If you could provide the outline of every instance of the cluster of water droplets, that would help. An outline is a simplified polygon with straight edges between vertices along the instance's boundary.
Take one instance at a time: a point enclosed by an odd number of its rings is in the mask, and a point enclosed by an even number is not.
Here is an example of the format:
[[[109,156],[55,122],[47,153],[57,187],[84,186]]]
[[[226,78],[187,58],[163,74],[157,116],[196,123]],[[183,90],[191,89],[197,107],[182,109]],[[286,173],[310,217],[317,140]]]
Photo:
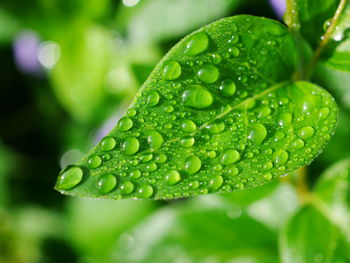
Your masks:
[[[330,138],[329,133],[334,127],[334,121],[328,121],[331,111],[330,98],[309,87],[299,88],[295,85],[265,92],[276,80],[260,76],[256,72],[263,69],[252,55],[254,49],[261,49],[261,54],[266,55],[269,45],[278,46],[278,37],[287,32],[279,25],[270,26],[266,39],[254,40],[249,48],[241,40],[245,38],[246,44],[254,29],[240,27],[231,22],[229,35],[225,27],[225,41],[217,41],[218,35],[213,31],[202,30],[190,36],[176,47],[174,53],[160,66],[153,79],[147,82],[115,129],[107,137],[103,138],[91,155],[86,158],[81,166],[71,166],[62,172],[56,185],[59,190],[72,190],[84,182],[93,186],[86,189],[97,189],[93,196],[106,195],[112,198],[130,197],[135,198],[171,198],[218,191],[230,191],[260,184],[278,175],[289,172],[304,164],[319,152],[320,139],[323,144]],[[282,61],[277,52],[271,52],[271,59]],[[303,96],[305,90],[309,89],[313,94]]]

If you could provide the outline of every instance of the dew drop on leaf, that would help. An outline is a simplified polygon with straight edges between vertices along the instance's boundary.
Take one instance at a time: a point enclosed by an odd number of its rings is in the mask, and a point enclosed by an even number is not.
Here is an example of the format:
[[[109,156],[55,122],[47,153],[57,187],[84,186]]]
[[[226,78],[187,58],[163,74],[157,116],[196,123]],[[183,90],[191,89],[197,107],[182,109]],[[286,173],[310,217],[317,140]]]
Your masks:
[[[155,131],[150,131],[149,133],[148,131],[147,142],[152,149],[156,149],[162,146],[162,145],[164,141],[163,137],[159,132]]]
[[[267,135],[267,131],[264,125],[263,124],[255,123],[257,124],[252,124],[249,126],[248,139],[250,140],[257,145],[260,145],[266,137]]]
[[[181,177],[178,171],[174,170],[172,170],[168,172],[167,173],[165,176],[165,180],[168,185],[173,185],[178,183],[181,179]]]
[[[188,157],[187,158],[183,166],[183,170],[186,171],[184,172],[190,175],[194,174],[200,170],[202,163],[198,156],[193,155]]]
[[[167,157],[164,153],[160,153],[155,159],[156,163],[165,163],[167,159]]]
[[[110,192],[115,188],[117,184],[117,180],[115,176],[111,174],[102,174],[99,178],[97,182],[97,187],[100,194],[106,194]]]
[[[273,160],[276,166],[280,166],[284,164],[288,161],[289,155],[285,150],[281,149],[276,151],[273,154]]]
[[[191,145],[192,147],[195,141],[193,137],[191,136],[187,136],[183,138],[180,141],[181,146],[187,148],[191,147]]]
[[[152,186],[150,185],[142,185],[137,188],[137,196],[140,198],[150,198],[153,194],[154,191]]]
[[[197,127],[195,123],[191,120],[184,120],[181,125],[181,127],[184,132],[191,133],[195,131],[196,131]]]
[[[215,191],[219,189],[222,186],[223,182],[224,181],[222,176],[218,175],[214,175],[212,179],[209,182],[209,186],[208,186],[211,191]]]
[[[237,150],[233,149],[228,149],[224,151],[221,156],[221,163],[225,165],[233,164],[233,163],[237,162],[240,158],[240,154]]]
[[[295,149],[301,149],[303,148],[305,144],[303,140],[299,139],[294,140],[291,144],[291,147]]]
[[[203,86],[197,85],[191,85],[187,90],[186,89],[182,95],[182,98],[184,105],[195,109],[203,109],[208,107],[212,105],[213,101],[213,97],[211,93],[205,88]]]
[[[141,172],[139,170],[135,170],[131,172],[130,173],[130,177],[134,179],[137,179],[141,177]]]
[[[108,137],[104,137],[101,141],[101,147],[102,151],[110,151],[114,149],[116,145],[116,140],[114,138],[107,136]]]
[[[102,159],[97,155],[91,155],[88,159],[88,167],[91,168],[96,168],[100,166],[102,162]]]
[[[124,154],[128,155],[132,155],[139,151],[139,140],[134,137],[129,137],[123,142],[121,146],[121,150],[122,150]]]
[[[147,99],[147,104],[152,107],[152,106],[156,106],[159,102],[160,96],[158,92],[156,91],[151,91],[148,96]]]
[[[197,75],[199,79],[203,82],[208,84],[213,83],[217,80],[219,76],[219,72],[217,68],[215,66],[211,65],[204,65],[203,67],[198,70]]]
[[[236,87],[235,83],[231,80],[229,79],[225,79],[221,84],[219,87],[220,92],[225,96],[229,97],[233,95],[234,95],[235,91],[236,91]]]
[[[201,53],[207,49],[209,44],[209,40],[207,34],[204,32],[200,32],[196,34],[195,34],[188,39],[185,49],[184,53],[192,56],[197,55]]]
[[[76,186],[80,183],[83,177],[83,171],[80,167],[76,166],[70,166],[59,176],[57,181],[56,188],[60,190],[67,190],[71,189]]]
[[[225,128],[225,125],[223,121],[221,120],[217,120],[212,123],[207,125],[206,127],[209,132],[213,134],[221,133]]]
[[[128,117],[124,117],[120,119],[118,123],[118,126],[117,126],[120,131],[127,131],[131,129],[133,125],[133,124],[132,120]],[[136,110],[135,113],[136,115]]]
[[[128,194],[132,193],[134,190],[134,185],[133,183],[129,181],[126,181],[122,183],[119,188],[120,188],[120,192],[125,195]]]
[[[182,72],[181,67],[181,65],[176,61],[172,60],[165,62],[163,69],[163,78],[166,80],[174,80],[180,77]]]
[[[313,136],[315,132],[313,128],[310,126],[304,126],[306,127],[302,127],[298,132],[298,136],[303,139],[307,139],[312,137]]]
[[[322,107],[319,111],[319,118],[323,120],[327,118],[329,116],[330,110],[328,107]]]

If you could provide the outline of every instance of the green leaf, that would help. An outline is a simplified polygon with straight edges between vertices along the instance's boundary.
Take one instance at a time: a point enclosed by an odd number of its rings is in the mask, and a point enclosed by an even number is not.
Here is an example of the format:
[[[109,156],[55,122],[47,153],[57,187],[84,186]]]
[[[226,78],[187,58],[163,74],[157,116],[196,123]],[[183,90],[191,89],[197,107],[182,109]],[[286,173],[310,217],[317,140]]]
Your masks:
[[[206,196],[205,198],[193,199],[189,202],[163,208],[144,221],[135,228],[126,237],[119,239],[115,254],[117,262],[133,263],[140,262],[144,263],[173,262],[175,258],[180,262],[252,262],[267,263],[278,262],[277,253],[276,234],[257,221],[253,219],[239,209],[232,211],[232,204],[228,204],[216,196]]]
[[[226,192],[259,186],[308,164],[320,153],[334,131],[336,120],[337,108],[333,99],[326,91],[315,85],[307,82],[290,83],[290,79],[296,64],[295,43],[285,27],[276,21],[252,16],[238,16],[223,19],[202,28],[186,37],[170,50],[154,70],[115,129],[75,166],[68,167],[60,174],[55,188],[65,194],[94,197],[115,198],[146,198],[165,199],[205,194],[209,192]]]
[[[318,181],[315,188],[314,192],[319,199],[320,197],[321,204],[325,214],[326,212],[330,217],[346,235],[350,243],[350,240],[350,171],[350,159],[346,159],[339,162],[330,167],[323,173],[321,177]]]
[[[349,250],[350,248],[348,243],[344,239],[344,237],[336,226],[331,222],[321,213],[312,206],[306,206],[299,210],[289,221],[286,226],[282,231],[280,237],[280,248],[282,260],[285,263],[299,263],[322,262],[331,262],[344,263],[349,262],[350,258]]]
[[[296,11],[300,25],[300,31],[303,37],[308,40],[310,44],[314,47],[316,47],[320,41],[321,36],[325,33],[326,21],[331,18],[336,10],[339,0],[323,0],[321,5],[319,0],[294,0],[296,7]]]

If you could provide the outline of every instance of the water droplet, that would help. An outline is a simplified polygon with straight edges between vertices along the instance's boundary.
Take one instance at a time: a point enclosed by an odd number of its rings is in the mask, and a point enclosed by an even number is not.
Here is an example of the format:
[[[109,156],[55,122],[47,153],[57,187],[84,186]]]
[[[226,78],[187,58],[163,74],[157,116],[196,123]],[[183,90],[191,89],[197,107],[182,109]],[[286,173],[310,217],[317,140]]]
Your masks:
[[[169,113],[173,111],[174,109],[175,108],[171,105],[165,105],[164,107],[164,111]]]
[[[235,83],[231,80],[229,79],[225,79],[227,80],[222,81],[220,86],[219,87],[220,92],[225,96],[229,97],[230,96],[234,95],[235,91],[236,91],[236,87]]]
[[[182,130],[185,132],[189,133],[194,132],[197,128],[196,124],[193,121],[189,120],[184,120],[181,125]]]
[[[205,88],[203,86],[197,85],[190,85],[188,89],[184,91],[182,95],[182,99],[185,106],[191,107],[197,109],[203,109],[208,107],[212,105],[213,101],[213,97],[211,93]]]
[[[200,170],[202,162],[201,161],[197,156],[193,155],[191,156],[190,156],[186,159],[184,164],[183,169],[186,173],[190,175],[194,174]]]
[[[133,183],[129,181],[127,181],[123,182],[120,186],[120,190],[122,194],[126,195],[132,193],[134,189],[134,185]]]
[[[214,175],[212,179],[209,182],[209,188],[211,191],[215,191],[219,189],[222,186],[223,182],[224,181],[222,176],[218,175]]]
[[[221,163],[225,165],[233,164],[233,163],[237,162],[240,158],[240,154],[237,150],[233,149],[228,149],[224,151],[221,156]]]
[[[270,107],[266,106],[262,106],[258,108],[257,111],[258,118],[261,118],[269,116],[271,114],[271,110]]]
[[[137,188],[137,196],[140,198],[148,198],[152,196],[154,191],[152,186],[150,185],[142,185]]]
[[[163,69],[163,79],[168,80],[174,80],[180,77],[182,72],[181,67],[181,65],[176,61],[172,60],[165,62]]]
[[[191,136],[187,136],[183,138],[180,141],[181,146],[187,148],[191,147],[191,145],[192,147],[195,141],[193,137]]]
[[[285,134],[285,133],[281,131],[277,131],[274,136],[274,141],[277,142],[278,142],[284,139],[286,135]]]
[[[114,149],[116,145],[116,140],[114,138],[107,136],[109,137],[104,137],[101,141],[101,147],[102,151],[109,151]]]
[[[97,182],[97,187],[100,194],[106,194],[110,192],[115,188],[117,184],[117,180],[115,176],[111,174],[104,174],[100,176]]]
[[[127,115],[130,117],[132,117],[136,115],[136,110],[132,108],[130,108],[129,110],[128,108]]]
[[[303,148],[305,144],[303,140],[299,139],[294,140],[291,144],[291,147],[295,149],[301,149]]]
[[[127,131],[132,128],[133,124],[133,121],[128,117],[124,117],[120,119],[117,126],[120,131]]]
[[[289,113],[284,112],[286,113],[281,113],[279,116],[278,124],[281,126],[287,126],[291,124],[292,120],[292,115]]]
[[[323,120],[324,119],[325,119],[329,116],[330,110],[328,107],[324,107],[320,109],[319,112],[319,118]]]
[[[236,183],[236,188],[240,190],[243,190],[245,187],[246,186],[242,183],[238,183],[237,185]]]
[[[234,166],[230,167],[229,168],[227,171],[227,174],[231,176],[235,176],[239,174],[239,172],[238,168],[237,168]]]
[[[250,140],[257,145],[260,145],[266,137],[267,135],[267,131],[264,125],[263,124],[255,123],[257,124],[253,124],[249,125],[249,132],[248,139]]]
[[[139,170],[135,170],[130,173],[130,177],[134,178],[132,179],[137,179],[141,177],[141,172]]]
[[[212,159],[213,158],[217,157],[216,156],[216,152],[214,151],[209,151],[208,153],[207,151],[207,156]]]
[[[310,126],[306,126],[298,130],[298,136],[303,139],[307,139],[312,137],[313,136],[315,132],[314,129]]]
[[[153,155],[152,153],[145,153],[147,154],[143,154],[140,158],[140,161],[144,163],[147,162],[149,162],[151,159],[152,161]]]
[[[214,64],[219,64],[221,61],[221,56],[218,54],[217,53],[213,53],[212,55],[211,53],[212,60]]]
[[[152,106],[156,106],[159,102],[160,96],[158,92],[153,90],[153,91],[150,92],[147,98],[147,104],[152,107]]]
[[[88,167],[91,168],[96,168],[100,166],[102,162],[102,159],[97,155],[91,155],[88,159]]]
[[[225,128],[225,126],[224,122],[220,120],[216,120],[216,121],[212,123],[207,125],[206,127],[209,132],[213,134],[216,134],[222,132]]]
[[[272,174],[271,173],[267,173],[263,175],[263,178],[266,180],[271,180],[272,178]]]
[[[102,159],[105,161],[111,160],[109,159],[111,158],[110,154],[106,153],[102,155]]]
[[[280,166],[284,164],[288,161],[289,156],[287,152],[284,150],[280,149],[280,150],[275,151],[273,155],[273,159],[276,166]]]
[[[147,142],[152,149],[157,149],[162,146],[162,145],[164,141],[163,136],[158,132],[154,130],[149,132],[148,131]]]
[[[178,183],[181,179],[181,177],[178,171],[174,170],[172,170],[168,172],[165,176],[165,180],[168,185],[173,185]]]
[[[189,183],[189,187],[194,190],[194,189],[198,189],[199,185],[199,182],[197,181],[193,181]]]
[[[204,32],[200,32],[193,35],[188,39],[184,53],[192,56],[199,54],[206,50],[208,48],[209,40],[207,34]]]
[[[240,52],[238,48],[236,47],[232,47],[228,49],[229,54],[234,57],[235,57],[239,56]]]
[[[146,171],[151,172],[158,170],[156,169],[158,168],[156,163],[152,162],[145,167]]]
[[[160,153],[155,159],[156,163],[165,163],[167,159],[167,157],[164,153]]]
[[[269,170],[273,168],[273,166],[272,162],[267,162],[263,165],[263,169],[265,170]]]
[[[217,80],[219,76],[219,72],[217,68],[215,66],[211,65],[204,65],[197,73],[198,78],[205,83],[209,83],[207,84],[213,83]]]
[[[234,33],[228,41],[229,44],[234,44],[238,42],[239,38],[240,37],[236,34],[235,35]]]
[[[129,137],[123,142],[121,146],[121,150],[127,155],[132,155],[139,151],[139,143],[138,139],[137,139],[133,137]]]
[[[62,190],[68,190],[78,185],[81,181],[83,177],[83,171],[80,167],[76,166],[70,166],[59,176],[56,185],[57,189]]]

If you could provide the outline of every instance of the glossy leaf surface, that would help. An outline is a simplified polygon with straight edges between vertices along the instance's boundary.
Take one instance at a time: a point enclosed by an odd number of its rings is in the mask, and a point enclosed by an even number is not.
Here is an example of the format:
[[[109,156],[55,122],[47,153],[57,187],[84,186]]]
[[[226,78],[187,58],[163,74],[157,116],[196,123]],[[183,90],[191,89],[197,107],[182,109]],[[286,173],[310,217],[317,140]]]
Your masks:
[[[202,28],[183,39],[160,62],[143,86],[130,107],[115,129],[75,166],[69,167],[60,174],[55,188],[64,193],[82,196],[113,198],[147,198],[164,199],[218,192],[228,192],[261,185],[310,163],[321,151],[333,133],[336,121],[337,108],[333,99],[328,93],[316,85],[306,82],[289,82],[296,64],[296,49],[293,39],[284,26],[272,20],[250,16],[237,16],[223,19]]]

